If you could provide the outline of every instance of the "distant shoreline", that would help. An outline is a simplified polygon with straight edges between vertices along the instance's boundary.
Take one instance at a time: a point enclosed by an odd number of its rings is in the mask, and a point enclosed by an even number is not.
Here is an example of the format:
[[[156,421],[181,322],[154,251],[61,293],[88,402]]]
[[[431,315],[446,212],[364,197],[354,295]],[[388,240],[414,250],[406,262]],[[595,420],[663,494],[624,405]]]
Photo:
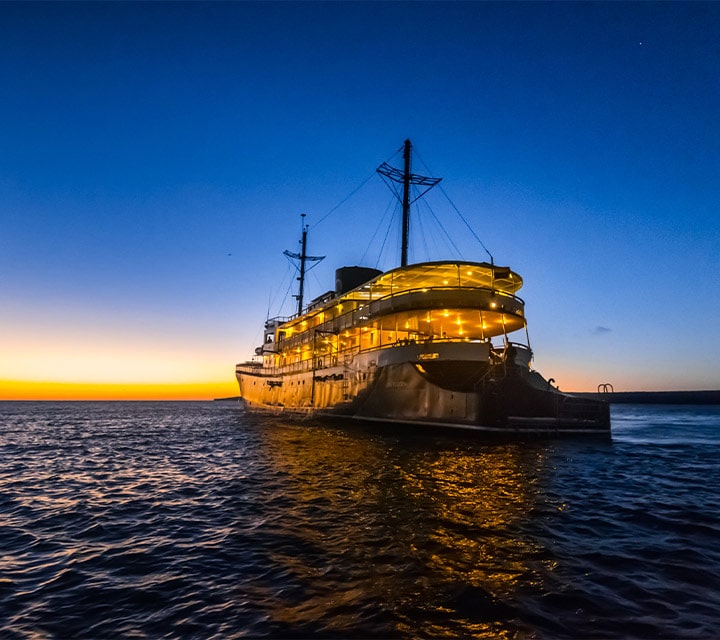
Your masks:
[[[582,397],[605,399],[612,404],[672,404],[681,405],[685,404],[712,405],[720,405],[720,390],[703,390],[701,391],[651,391],[598,393],[594,392],[567,392],[571,395]],[[223,398],[216,398],[215,401],[236,401],[241,400],[239,396]]]
[[[701,391],[655,391],[599,393],[595,392],[571,393],[571,395],[583,397],[599,397],[605,399],[612,404],[668,404],[685,405],[689,404],[708,405],[720,405],[720,390],[705,390]]]

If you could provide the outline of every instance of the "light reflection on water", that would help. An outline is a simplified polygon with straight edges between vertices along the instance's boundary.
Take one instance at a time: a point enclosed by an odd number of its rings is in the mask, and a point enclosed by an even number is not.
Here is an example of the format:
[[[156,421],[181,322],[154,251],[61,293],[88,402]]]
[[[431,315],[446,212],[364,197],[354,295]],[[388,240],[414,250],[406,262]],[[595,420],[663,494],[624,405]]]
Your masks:
[[[613,407],[613,441],[488,442],[394,433],[348,425],[301,425],[246,417],[235,405],[203,403],[0,403],[0,454],[6,462],[0,469],[0,540],[4,574],[0,580],[0,631],[2,637],[156,637],[160,635],[203,637],[536,637],[709,637],[718,633],[720,555],[717,549],[720,475],[715,448],[720,428],[717,408]]]
[[[264,431],[264,449],[272,468],[286,477],[292,490],[282,495],[292,500],[286,511],[285,525],[302,538],[302,545],[313,553],[276,555],[275,560],[304,583],[312,583],[314,576],[322,576],[322,589],[298,602],[275,596],[270,603],[273,618],[293,627],[326,617],[328,611],[351,609],[347,614],[363,617],[367,608],[383,603],[398,615],[397,629],[416,634],[418,616],[428,620],[425,634],[439,638],[457,626],[453,620],[457,606],[506,612],[513,610],[503,602],[511,599],[520,581],[540,583],[540,575],[530,567],[533,557],[539,555],[537,542],[517,536],[517,525],[528,520],[544,466],[542,445],[528,449],[518,445],[489,446],[484,452],[468,442],[463,448],[447,440],[387,438],[357,430],[332,430],[316,426],[310,431],[287,426]],[[490,620],[477,620],[450,633],[489,633],[494,637],[512,633],[513,626],[489,616]],[[344,574],[349,566],[354,579],[348,583]],[[343,613],[331,626],[342,620],[339,632],[347,622]]]

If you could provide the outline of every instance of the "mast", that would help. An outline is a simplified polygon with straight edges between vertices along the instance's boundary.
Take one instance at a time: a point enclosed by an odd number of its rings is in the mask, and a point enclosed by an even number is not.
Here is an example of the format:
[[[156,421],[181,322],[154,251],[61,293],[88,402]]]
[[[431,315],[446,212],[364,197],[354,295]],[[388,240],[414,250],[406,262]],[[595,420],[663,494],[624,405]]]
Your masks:
[[[301,253],[300,258],[300,274],[298,278],[299,282],[299,292],[297,296],[298,304],[298,309],[297,314],[301,316],[303,304],[305,272],[305,268],[307,257],[306,248],[307,250],[307,237],[308,225],[303,224],[306,214],[301,214],[302,222],[301,224],[302,228]]]
[[[412,145],[410,140],[406,138],[403,149],[404,168],[402,172],[385,162],[376,169],[391,190],[402,204],[402,228],[401,251],[401,267],[407,266],[408,256],[410,221],[410,205],[421,197],[442,180],[442,178],[434,178],[411,173],[411,163]],[[410,185],[427,187],[413,199],[410,198]],[[402,197],[399,192],[399,184],[402,184]]]
[[[402,212],[402,233],[401,256],[401,266],[407,266],[407,259],[409,235],[409,224],[410,202],[409,197],[411,173],[411,141],[407,138],[404,143],[404,155],[403,189]]]
[[[302,237],[301,240],[301,253],[293,253],[288,250],[284,251],[284,255],[288,257],[299,261],[299,276],[297,279],[299,282],[299,290],[298,294],[293,296],[298,301],[297,314],[299,317],[302,313],[304,298],[304,291],[305,275],[307,270],[306,265],[307,261],[319,262],[326,256],[307,256],[307,236],[309,225],[305,225],[305,220],[306,214],[302,213],[301,218]]]

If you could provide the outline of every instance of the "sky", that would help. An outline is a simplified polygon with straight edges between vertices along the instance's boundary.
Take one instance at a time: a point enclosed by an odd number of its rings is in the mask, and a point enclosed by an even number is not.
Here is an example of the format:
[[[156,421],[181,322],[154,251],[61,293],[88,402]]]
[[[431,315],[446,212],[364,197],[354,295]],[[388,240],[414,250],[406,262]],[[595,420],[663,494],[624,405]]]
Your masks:
[[[295,273],[282,251],[298,251],[302,213],[309,228],[309,253],[326,256],[307,277],[308,298],[334,288],[334,269],[349,264],[389,269],[400,264],[393,216],[393,196],[373,171],[385,160],[401,166],[397,151],[409,137],[417,152],[414,171],[443,178],[414,217],[410,261],[447,258],[480,261],[492,259],[521,273],[534,367],[566,391],[591,391],[608,382],[617,390],[720,389],[720,3],[259,2],[253,3],[20,3],[0,2],[0,399],[205,399],[237,395],[233,365],[251,357],[267,317],[292,313]],[[454,241],[447,243],[436,218]]]

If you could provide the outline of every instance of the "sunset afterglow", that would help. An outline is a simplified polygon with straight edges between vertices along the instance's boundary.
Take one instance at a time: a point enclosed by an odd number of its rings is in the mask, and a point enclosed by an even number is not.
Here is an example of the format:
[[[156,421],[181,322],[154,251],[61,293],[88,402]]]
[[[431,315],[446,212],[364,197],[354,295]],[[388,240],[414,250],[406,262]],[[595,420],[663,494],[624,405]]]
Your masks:
[[[237,388],[233,381],[224,380],[216,382],[203,381],[171,384],[102,383],[62,382],[28,381],[0,380],[0,387],[3,392],[3,400],[204,400],[237,396]]]
[[[299,249],[300,214],[307,214],[309,254],[327,257],[307,277],[305,302],[334,289],[336,268],[356,264],[386,271],[398,267],[399,242],[392,195],[373,171],[411,137],[417,154],[417,171],[443,178],[411,223],[409,263],[439,260],[490,261],[519,273],[535,367],[566,391],[591,391],[608,382],[618,391],[709,389],[720,387],[720,234],[717,159],[720,155],[719,38],[720,3],[33,3],[0,3],[0,56],[3,80],[0,104],[0,399],[208,399],[236,395],[235,365],[253,356],[267,318],[293,314],[298,274],[282,253]],[[462,318],[463,337],[469,334],[468,318]]]

